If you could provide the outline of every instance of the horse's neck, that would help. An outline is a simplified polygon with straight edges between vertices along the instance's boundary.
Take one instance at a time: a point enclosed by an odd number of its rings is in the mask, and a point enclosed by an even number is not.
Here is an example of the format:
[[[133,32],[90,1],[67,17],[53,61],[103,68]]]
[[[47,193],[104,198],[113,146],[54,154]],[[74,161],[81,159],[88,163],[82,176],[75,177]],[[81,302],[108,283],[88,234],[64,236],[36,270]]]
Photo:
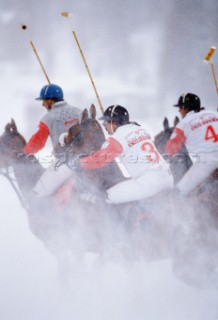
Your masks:
[[[32,189],[42,174],[44,170],[41,165],[35,157],[34,155],[28,155],[24,156],[23,149],[26,144],[26,142],[23,136],[19,134],[19,139],[16,140],[16,144],[15,161],[13,164],[13,169],[15,178],[18,186],[22,192],[28,191]]]
[[[21,162],[17,163],[14,163],[13,167],[14,175],[17,184],[21,192],[25,192],[31,190],[34,186],[40,177],[44,170],[41,165],[37,162],[38,163],[24,163],[26,162],[20,163]]]

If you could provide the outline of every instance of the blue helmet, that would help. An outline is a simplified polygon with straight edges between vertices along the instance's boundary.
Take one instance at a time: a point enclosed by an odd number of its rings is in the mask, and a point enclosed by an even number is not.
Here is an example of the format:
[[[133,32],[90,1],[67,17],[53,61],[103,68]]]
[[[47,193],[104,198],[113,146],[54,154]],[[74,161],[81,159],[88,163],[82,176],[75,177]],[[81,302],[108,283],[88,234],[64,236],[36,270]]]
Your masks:
[[[43,86],[40,92],[40,94],[38,98],[36,98],[36,100],[53,99],[59,101],[63,100],[63,92],[62,88],[57,85],[53,84],[50,84]]]

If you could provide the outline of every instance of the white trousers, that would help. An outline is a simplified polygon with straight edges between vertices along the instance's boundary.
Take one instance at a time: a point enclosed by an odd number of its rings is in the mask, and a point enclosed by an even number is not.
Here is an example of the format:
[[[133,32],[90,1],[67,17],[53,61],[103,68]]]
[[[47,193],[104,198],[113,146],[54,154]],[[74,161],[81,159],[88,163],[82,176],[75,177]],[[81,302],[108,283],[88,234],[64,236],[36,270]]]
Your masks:
[[[218,168],[218,152],[212,152],[214,153],[200,154],[198,156],[195,162],[184,176],[177,185],[182,195],[186,196],[187,195],[193,190],[202,182],[217,168]]]
[[[72,181],[73,173],[73,171],[65,164],[60,165],[62,166],[56,167],[56,161],[49,166],[40,178],[33,190],[39,196],[44,196],[53,194],[63,183],[69,179]]]
[[[173,188],[173,178],[171,172],[167,170],[161,171],[149,171],[143,174],[142,176],[135,178],[119,183],[107,190],[108,196],[107,201],[113,203],[122,203],[144,199],[154,195],[164,190],[171,189]]]

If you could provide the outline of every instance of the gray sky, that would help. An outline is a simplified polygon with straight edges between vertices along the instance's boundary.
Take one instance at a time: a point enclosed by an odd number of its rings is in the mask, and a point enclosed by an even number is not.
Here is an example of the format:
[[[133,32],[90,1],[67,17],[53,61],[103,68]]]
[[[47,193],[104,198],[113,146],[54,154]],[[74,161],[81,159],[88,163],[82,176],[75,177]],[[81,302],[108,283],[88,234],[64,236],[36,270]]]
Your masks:
[[[98,108],[96,97],[72,34],[72,29],[66,20],[60,16],[60,12],[69,11],[73,13],[72,25],[76,32],[104,107],[116,103],[123,105],[129,109],[132,120],[144,122],[154,134],[160,131],[162,120],[166,114],[172,120],[177,113],[172,106],[183,92],[190,91],[200,95],[203,104],[216,110],[217,104],[217,96],[212,76],[210,65],[204,64],[203,60],[210,47],[217,45],[218,15],[218,0],[212,0],[88,0],[40,0],[36,1],[18,0],[1,0],[0,21],[0,82],[1,90],[0,101],[1,105],[0,130],[13,117],[16,121],[20,132],[27,138],[34,132],[44,111],[39,102],[35,100],[46,80],[28,40],[33,41],[51,81],[62,86],[68,102],[81,108],[88,107],[93,101]],[[0,204],[0,253],[1,258],[0,275],[0,318],[4,320],[124,320],[176,320],[214,320],[218,319],[217,306],[217,290],[198,290],[183,283],[172,275],[171,263],[169,259],[147,263],[139,261],[127,266],[116,262],[103,263],[96,271],[95,267],[86,270],[76,263],[70,285],[66,286],[57,277],[57,261],[33,235],[29,228],[26,216],[9,184],[1,177],[0,192],[2,196]],[[25,23],[29,28],[25,31],[21,30],[20,23]],[[215,69],[218,62],[216,51],[214,57]]]
[[[10,105],[3,120],[13,115],[15,108],[19,108],[20,116],[20,122],[29,135],[31,131],[30,114],[36,119],[42,115],[43,110],[38,108],[34,99],[46,81],[38,62],[30,45],[29,40],[33,41],[51,81],[61,85],[69,102],[82,108],[88,106],[93,102],[98,105],[96,97],[80,54],[71,32],[73,28],[76,32],[101,100],[105,108],[111,104],[118,103],[125,106],[129,109],[132,118],[147,122],[153,133],[158,133],[163,117],[167,114],[172,120],[177,111],[171,107],[177,100],[180,94],[190,91],[200,95],[203,104],[210,108],[217,109],[217,96],[210,65],[203,62],[205,56],[211,46],[216,46],[218,22],[217,24],[218,2],[213,0],[206,4],[204,0],[185,0],[149,1],[141,0],[135,1],[113,0],[109,1],[91,0],[71,1],[67,0],[51,2],[47,0],[34,2],[20,1],[1,1],[2,7],[0,16],[1,30],[0,36],[1,46],[0,52],[1,84],[3,91],[0,99],[2,104],[6,103]],[[71,27],[68,20],[59,16],[62,11],[72,11]],[[20,23],[25,23],[29,28],[25,31],[21,31]],[[216,68],[217,55],[215,51],[214,62]]]

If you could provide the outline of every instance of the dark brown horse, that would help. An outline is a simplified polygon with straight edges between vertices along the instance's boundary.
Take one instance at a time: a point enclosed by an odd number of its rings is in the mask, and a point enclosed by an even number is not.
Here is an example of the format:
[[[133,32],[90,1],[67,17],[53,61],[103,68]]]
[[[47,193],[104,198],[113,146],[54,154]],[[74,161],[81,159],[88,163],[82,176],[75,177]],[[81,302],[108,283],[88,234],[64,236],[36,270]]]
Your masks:
[[[180,225],[175,227],[171,222],[171,216],[177,220],[177,216],[182,216],[182,221],[187,222],[189,216],[188,203],[184,203],[184,212],[179,212],[173,209],[171,213],[169,204],[165,207],[161,202],[154,219],[149,219],[153,212],[153,205],[151,199],[151,211],[144,211],[144,217],[150,217],[144,221],[142,232],[136,227],[136,233],[127,234],[127,238],[120,237],[124,229],[118,227],[117,220],[113,221],[107,219],[108,215],[113,216],[120,213],[127,212],[120,206],[108,206],[103,199],[106,189],[125,178],[115,162],[101,169],[88,172],[75,168],[75,173],[82,184],[78,183],[78,190],[72,194],[72,204],[67,211],[57,215],[55,211],[51,211],[51,206],[45,208],[28,211],[32,230],[46,245],[50,250],[54,249],[48,246],[54,239],[57,234],[57,227],[61,226],[58,234],[58,246],[63,253],[66,243],[72,251],[70,237],[77,235],[76,244],[82,239],[86,249],[96,249],[104,248],[105,242],[116,250],[126,248],[131,257],[140,247],[139,254],[144,257],[148,256],[152,259],[161,256],[152,253],[168,251],[169,240],[173,245],[170,250],[175,248],[174,252],[170,251],[173,259],[176,272],[182,270],[176,266],[180,265],[189,270],[190,264],[181,260],[185,257],[190,260],[195,254],[196,243],[201,249],[203,244],[209,248],[209,254],[214,253],[209,236],[215,230],[202,223],[190,227],[190,234],[184,233]],[[5,127],[5,131],[0,138],[0,168],[3,174],[12,167],[21,194],[28,200],[28,192],[34,185],[44,170],[34,156],[24,157],[22,151],[26,141],[17,129],[13,120]],[[62,155],[74,158],[81,155],[86,155],[99,149],[105,140],[104,134],[100,125],[96,119],[96,111],[93,105],[89,111],[84,110],[80,123],[69,130],[69,147],[64,151],[59,145],[54,151],[62,162]],[[87,191],[97,196],[94,203],[80,199],[80,193]],[[130,213],[134,214],[134,209],[144,209],[143,203],[134,203],[130,208]],[[196,236],[203,227],[202,237],[199,242]],[[179,236],[187,242],[187,246],[182,246]],[[66,235],[66,240],[61,247],[59,241]],[[133,245],[132,250],[127,245],[128,241],[132,241]],[[119,243],[119,239],[124,240],[125,246]],[[207,253],[204,261],[208,261],[209,257]],[[155,224],[161,221],[157,229]],[[211,269],[215,264],[211,262]],[[153,201],[157,203],[157,197]],[[191,269],[191,275],[195,272]],[[169,208],[169,212],[164,209]]]
[[[124,227],[128,233],[126,243],[127,245],[131,237],[132,245],[136,244],[135,251],[137,246],[142,248],[140,253],[145,256],[159,257],[165,255],[168,250],[168,243],[164,242],[163,238],[166,231],[165,227],[160,230],[164,223],[166,227],[166,219],[164,220],[165,213],[162,212],[161,219],[156,212],[152,215],[154,208],[154,204],[158,207],[158,201],[162,198],[166,199],[167,195],[160,196],[159,200],[156,198],[143,201],[137,201],[125,204],[118,204],[114,205],[105,203],[106,190],[115,184],[125,179],[115,161],[102,168],[94,170],[85,170],[78,168],[74,169],[78,172],[82,186],[80,184],[79,189],[86,190],[97,196],[97,202],[101,212],[112,218],[112,224],[117,226],[114,228]],[[87,155],[96,150],[100,149],[105,139],[99,139],[101,128],[100,124],[96,120],[96,112],[94,106],[89,109],[90,117],[88,115],[88,111],[84,110],[82,117],[81,122],[73,126],[69,131],[65,141],[67,145],[63,149],[58,145],[56,149],[57,154],[62,152],[69,155],[67,158],[72,160],[84,155]],[[88,203],[87,212],[93,207]],[[90,148],[93,142],[95,141],[94,147]],[[160,210],[163,211],[163,203]],[[94,132],[90,128],[95,128]],[[113,238],[116,239],[115,235]]]
[[[0,167],[1,173],[5,172],[12,167],[17,186],[22,194],[24,195],[25,191],[26,191],[32,188],[43,172],[44,170],[34,155],[25,156],[23,152],[23,147],[25,146],[26,142],[25,138],[18,132],[16,124],[12,118],[11,122],[6,125],[4,133],[0,137]]]
[[[15,179],[18,187],[22,193],[31,190],[44,171],[44,169],[34,155],[24,155],[23,150],[26,143],[25,139],[18,131],[15,121],[12,118],[11,122],[6,125],[4,133],[0,137],[0,170],[6,170],[11,167],[14,173]],[[79,155],[87,155],[99,149],[105,141],[104,133],[100,125],[96,119],[96,110],[93,104],[89,110],[90,114],[90,117],[86,108],[83,112],[81,122],[70,129],[68,138],[72,141],[70,146],[66,148],[62,148],[58,144],[54,151],[55,157],[61,161],[67,157],[75,157]],[[115,161],[104,168],[99,170],[94,170],[90,171],[90,178],[89,178],[91,185],[96,186],[100,190],[104,191],[125,178]]]
[[[170,127],[168,119],[164,117],[163,126],[163,130],[158,134],[154,137],[154,142],[158,150],[170,164],[171,170],[173,174],[175,183],[176,185],[179,181],[189,169],[192,165],[192,161],[185,146],[183,145],[179,153],[174,156],[170,156],[165,153],[165,147],[167,142],[170,138],[173,131],[175,127],[179,121],[178,117],[175,117],[174,126]],[[217,195],[218,189],[218,168],[200,185],[199,185],[197,189],[193,191],[192,195],[204,199],[209,199],[208,201],[212,202],[212,203],[216,202]],[[217,204],[218,207],[218,201]]]
[[[218,242],[217,232],[218,228],[218,202],[217,198],[218,190],[218,169],[213,174],[202,182],[192,193],[188,198],[179,199],[176,193],[172,197],[173,202],[175,202],[174,208],[177,222],[175,230],[173,256],[173,267],[175,275],[182,280],[194,286],[205,287],[213,287],[215,281],[218,281],[218,276],[215,280],[216,272],[214,273],[218,265],[218,255],[216,254]],[[155,138],[155,143],[158,149],[164,156],[169,159],[170,165],[174,176],[175,184],[179,181],[191,166],[192,162],[185,147],[174,157],[169,157],[165,153],[165,145],[170,138],[174,128],[178,122],[178,118],[175,118],[174,126],[170,127],[167,117],[163,122],[164,129]]]
[[[139,237],[139,229],[137,228],[136,234],[133,234],[132,240],[136,242],[139,247],[142,247],[142,241],[146,245],[142,248],[146,256],[149,252],[149,248],[153,251],[159,251],[154,247],[156,244],[160,251],[168,250],[168,236],[174,226],[171,225],[169,219],[171,214],[170,211],[171,208],[166,200],[167,195],[163,195],[163,199],[154,198],[144,202],[137,202],[120,206],[112,206],[113,214],[120,216],[119,213],[122,212],[121,221],[122,224],[127,216],[134,223],[134,218],[138,219],[142,219],[142,224],[145,228],[143,226],[142,232]],[[100,125],[96,120],[96,112],[93,105],[90,109],[90,118],[88,115],[88,111],[84,110],[82,117],[81,122],[71,128],[68,133],[67,138],[67,148],[63,152],[68,154],[68,158],[72,157],[73,160],[79,156],[86,155],[100,148],[104,141],[104,137],[99,140],[101,129]],[[79,187],[79,191],[87,190],[89,192],[99,196],[97,201],[98,205],[98,209],[94,204],[94,208],[91,203],[83,204],[86,208],[85,213],[92,212],[88,217],[93,217],[93,207],[95,212],[94,218],[96,217],[96,213],[100,212],[99,222],[100,221],[102,227],[104,222],[101,218],[101,212],[111,212],[109,208],[104,206],[104,192],[112,185],[124,178],[117,170],[116,164],[112,163],[99,170],[93,170],[85,171],[78,168],[74,169],[79,173],[80,180],[82,183]],[[173,129],[169,127],[168,121],[164,120],[164,130],[156,141],[161,145],[161,137],[167,137],[166,142],[169,138]],[[186,162],[174,161],[175,173],[178,165],[183,167],[183,172],[186,172],[188,166]],[[95,142],[94,148],[89,148],[93,143],[94,140]],[[55,151],[60,152],[60,145]],[[186,151],[187,160],[191,161]],[[138,211],[142,211],[142,214],[137,215]],[[117,178],[118,179],[114,179],[114,172]],[[152,239],[148,236],[152,234]],[[92,132],[91,128],[95,128]],[[111,176],[113,180],[109,179]]]
[[[105,137],[102,128],[100,124],[96,119],[96,108],[92,104],[89,110],[85,109],[82,114],[81,121],[69,129],[66,139],[66,146],[64,147],[57,145],[55,149],[55,153],[57,158],[61,157],[64,153],[66,162],[72,162],[76,159],[86,156],[100,149],[105,141]],[[80,176],[80,183],[90,192],[94,191],[100,194],[103,194],[109,188],[117,183],[122,181],[125,179],[120,169],[115,161],[114,161],[106,166],[97,170],[82,170],[78,168],[77,172]]]
[[[70,194],[70,202],[68,208],[64,207],[61,214],[59,209],[55,208],[55,201],[56,195],[39,199],[35,198],[31,190],[34,186],[42,174],[44,170],[35,156],[30,155],[26,157],[23,153],[23,148],[26,143],[25,139],[18,131],[14,120],[10,120],[12,121],[6,125],[4,133],[0,137],[0,167],[1,173],[5,175],[12,183],[11,168],[15,179],[13,185],[22,203],[27,211],[32,231],[44,242],[50,241],[51,230],[56,230],[57,225],[63,225],[65,219],[67,222],[67,227],[70,233],[75,227],[75,222],[76,212],[80,217],[84,216],[83,220],[88,219],[85,223],[86,231],[82,231],[87,235],[92,231],[97,220],[102,223],[99,212],[105,210],[103,197],[107,189],[118,182],[122,181],[124,177],[116,162],[114,162],[103,168],[97,171],[84,172],[83,170],[77,170],[73,173],[77,176],[77,183],[76,188]],[[99,149],[105,141],[105,137],[102,128],[96,119],[96,110],[93,104],[88,112],[86,108],[82,114],[81,122],[69,130],[69,135],[72,141],[70,147],[62,149],[59,144],[55,149],[56,160],[60,166],[63,159],[80,155],[86,155]],[[79,196],[87,192],[93,194],[98,198],[97,203],[93,204],[89,199]],[[91,242],[91,235],[89,241]]]

